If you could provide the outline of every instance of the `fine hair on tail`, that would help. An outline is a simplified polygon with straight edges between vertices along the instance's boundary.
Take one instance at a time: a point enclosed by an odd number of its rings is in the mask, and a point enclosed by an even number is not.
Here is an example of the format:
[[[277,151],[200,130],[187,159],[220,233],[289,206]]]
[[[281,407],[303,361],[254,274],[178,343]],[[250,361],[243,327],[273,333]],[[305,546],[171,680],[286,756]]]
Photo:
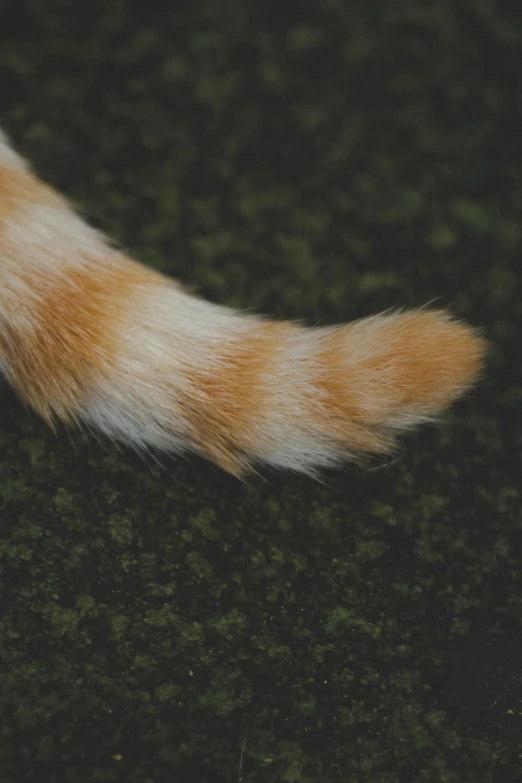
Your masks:
[[[51,424],[57,420],[91,426],[139,450],[194,451],[237,476],[260,464],[312,474],[348,458],[390,452],[399,432],[435,418],[478,379],[487,345],[476,329],[454,319],[446,310],[428,308],[376,315],[345,325],[308,328],[292,322],[281,322],[239,312],[193,297],[175,281],[125,256],[72,210],[66,199],[40,180],[0,131],[0,368],[20,397]]]

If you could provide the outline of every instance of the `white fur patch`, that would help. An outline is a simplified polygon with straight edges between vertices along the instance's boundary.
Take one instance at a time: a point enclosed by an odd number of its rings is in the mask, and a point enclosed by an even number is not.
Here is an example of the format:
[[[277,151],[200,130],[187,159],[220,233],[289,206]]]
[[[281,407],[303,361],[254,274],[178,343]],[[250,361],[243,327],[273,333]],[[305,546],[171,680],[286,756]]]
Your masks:
[[[27,164],[23,158],[17,153],[13,149],[6,134],[0,128],[0,164],[3,165],[14,166],[26,169],[28,168]]]
[[[160,282],[141,289],[136,297],[122,305],[120,317],[122,325],[118,333],[115,353],[111,360],[110,372],[92,384],[80,415],[88,423],[101,429],[112,437],[133,443],[140,449],[150,448],[182,452],[189,439],[192,443],[197,435],[178,403],[183,397],[197,395],[197,389],[190,388],[190,370],[212,373],[219,369],[221,348],[232,340],[239,340],[255,328],[256,319],[241,317],[226,308],[211,304],[186,294],[168,281],[160,278]]]
[[[3,224],[0,242],[12,258],[23,259],[24,268],[33,267],[43,278],[47,272],[54,274],[65,272],[68,268],[85,266],[104,260],[111,251],[104,236],[87,224],[64,203],[63,208],[28,202],[18,209],[16,217]]]

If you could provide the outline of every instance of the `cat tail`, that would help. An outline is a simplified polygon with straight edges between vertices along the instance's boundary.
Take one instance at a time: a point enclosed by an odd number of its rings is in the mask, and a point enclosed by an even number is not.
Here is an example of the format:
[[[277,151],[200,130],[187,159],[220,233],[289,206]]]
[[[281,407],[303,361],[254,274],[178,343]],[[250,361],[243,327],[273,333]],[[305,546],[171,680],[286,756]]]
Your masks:
[[[74,212],[64,197],[38,179],[0,131],[0,367],[21,398],[49,422],[84,423],[140,450],[195,451],[238,477],[260,464],[313,474],[346,459],[392,451],[398,433],[436,418],[473,384],[480,374],[487,345],[477,330],[457,320],[444,310],[427,308],[375,315],[345,325],[308,328],[293,322],[279,322],[225,308],[192,296],[174,281],[124,255]]]

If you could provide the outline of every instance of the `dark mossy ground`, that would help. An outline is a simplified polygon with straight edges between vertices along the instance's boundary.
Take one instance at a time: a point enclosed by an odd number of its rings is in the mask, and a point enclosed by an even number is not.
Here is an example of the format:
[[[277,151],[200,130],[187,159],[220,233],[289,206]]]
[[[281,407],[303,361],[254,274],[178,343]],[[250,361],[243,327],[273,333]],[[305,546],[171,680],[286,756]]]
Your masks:
[[[493,1],[317,0],[286,4],[269,0],[197,0],[189,4],[115,0],[22,0],[2,4],[0,66],[2,123],[40,173],[69,194],[91,219],[145,261],[167,271],[215,301],[326,325],[391,307],[419,305],[435,298],[484,330],[493,343],[485,381],[441,425],[408,438],[398,459],[375,470],[350,468],[327,476],[324,484],[290,476],[269,476],[242,485],[200,460],[148,465],[108,444],[61,432],[56,436],[22,407],[4,384],[0,392],[1,625],[0,630],[0,782],[259,783],[472,783],[522,780],[522,567],[521,453],[522,37],[519,14]]]

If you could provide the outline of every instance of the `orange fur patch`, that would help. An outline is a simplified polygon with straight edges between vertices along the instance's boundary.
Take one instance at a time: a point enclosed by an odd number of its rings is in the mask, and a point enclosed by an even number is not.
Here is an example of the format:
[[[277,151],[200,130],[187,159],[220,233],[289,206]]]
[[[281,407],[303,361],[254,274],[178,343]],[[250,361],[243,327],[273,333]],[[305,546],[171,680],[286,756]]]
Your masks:
[[[470,327],[450,319],[444,311],[421,311],[383,318],[378,329],[374,330],[374,323],[362,321],[337,328],[327,337],[322,354],[323,372],[319,381],[328,415],[325,425],[325,431],[332,430],[356,451],[378,452],[387,450],[392,444],[389,428],[405,413],[433,415],[445,409],[461,391],[475,381],[480,371],[487,343]],[[355,359],[352,352],[359,351],[366,337],[365,330],[371,330],[370,353],[364,357],[364,348]]]
[[[443,409],[453,401],[457,393],[475,381],[480,371],[486,348],[486,343],[473,328],[451,319],[445,311],[423,310],[398,316],[395,321],[383,327],[386,335],[385,340],[393,341],[394,346],[391,357],[394,375],[393,392],[390,402],[392,406],[410,406],[431,412]],[[368,363],[368,369],[379,369],[381,360],[374,358]]]
[[[351,373],[347,360],[348,329],[344,326],[337,327],[322,338],[322,349],[318,357],[319,368],[316,378],[316,385],[321,397],[321,426],[324,432],[331,435],[341,450],[347,449],[355,453],[362,452],[380,453],[389,447],[388,439],[371,427],[371,423],[365,418],[360,409],[357,391],[357,379],[355,373]]]
[[[0,220],[6,220],[25,203],[33,204],[35,203],[58,207],[67,206],[64,198],[30,172],[20,167],[0,166]]]
[[[30,305],[32,327],[15,327],[9,319],[3,321],[0,331],[0,352],[8,369],[10,381],[23,399],[49,422],[56,416],[64,420],[74,419],[75,410],[88,383],[98,374],[110,368],[114,349],[113,341],[121,321],[122,304],[138,284],[146,284],[157,277],[156,273],[131,261],[112,265],[109,260],[106,269],[98,266],[69,268],[66,276],[57,279],[50,288],[42,286],[38,297]],[[33,287],[38,285],[32,280]]]
[[[196,444],[198,450],[225,470],[236,476],[240,476],[249,460],[245,457],[259,452],[259,444],[254,440],[252,425],[264,404],[262,379],[277,346],[294,327],[290,324],[271,321],[260,321],[252,334],[243,336],[240,343],[231,343],[219,351],[220,367],[214,372],[208,373],[187,369],[190,385],[196,393],[182,397],[180,404],[187,419],[198,434]]]

